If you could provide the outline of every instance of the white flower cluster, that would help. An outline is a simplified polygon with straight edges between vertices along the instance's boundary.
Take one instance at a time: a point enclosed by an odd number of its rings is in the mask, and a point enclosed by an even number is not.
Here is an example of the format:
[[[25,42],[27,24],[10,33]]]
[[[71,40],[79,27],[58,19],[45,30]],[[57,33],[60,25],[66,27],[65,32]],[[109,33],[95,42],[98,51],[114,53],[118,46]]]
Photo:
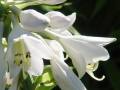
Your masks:
[[[51,64],[53,75],[59,87],[63,90],[86,90],[86,88],[80,80],[81,77],[87,72],[90,76],[99,81],[104,79],[104,75],[102,78],[98,78],[94,76],[93,72],[98,68],[98,65],[99,61],[105,61],[109,59],[109,55],[108,51],[104,48],[104,46],[116,40],[116,38],[95,37],[89,36],[80,35],[76,35],[70,32],[69,30],[72,26],[76,19],[76,13],[72,13],[71,15],[66,16],[60,12],[56,11],[51,11],[45,14],[43,14],[32,9],[28,9],[28,10],[19,11],[19,21],[13,16],[11,17],[13,26],[11,31],[8,37],[8,45],[7,50],[3,50],[2,41],[3,23],[1,20],[0,25],[0,57],[0,90],[4,90],[6,84],[11,82],[11,86],[9,90],[17,90],[17,86],[19,73],[21,69],[26,72],[31,76],[37,76],[42,75],[44,67],[43,59],[44,60],[49,60]],[[7,0],[7,2],[12,3],[12,2],[21,3],[23,2],[28,3],[32,2],[37,3],[52,4],[50,5],[57,4],[64,2],[66,0],[11,0]],[[65,62],[66,58],[65,59],[64,53],[65,53],[70,57],[75,68],[76,69],[79,76],[76,75],[72,70]],[[9,72],[6,77],[5,77],[4,77],[6,70],[6,65],[10,66],[9,67]],[[5,78],[5,82],[4,79]]]

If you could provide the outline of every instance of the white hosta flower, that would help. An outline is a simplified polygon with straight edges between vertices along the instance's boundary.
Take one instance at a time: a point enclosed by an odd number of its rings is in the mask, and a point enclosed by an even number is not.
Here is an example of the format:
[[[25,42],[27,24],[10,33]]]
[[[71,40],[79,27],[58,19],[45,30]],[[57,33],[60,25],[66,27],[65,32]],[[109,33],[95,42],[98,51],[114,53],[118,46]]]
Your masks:
[[[87,67],[88,64],[93,65],[95,64],[93,63],[98,63],[99,60],[104,61],[109,59],[109,54],[107,50],[102,46],[104,46],[114,41],[116,39],[114,38],[106,38],[86,36],[81,35],[77,36],[72,36],[72,34],[68,31],[66,30],[70,28],[74,22],[76,18],[76,14],[74,13],[68,16],[66,16],[63,14],[59,12],[55,11],[52,11],[45,14],[50,20],[49,27],[42,31],[45,31],[46,35],[48,35],[50,38],[58,40],[63,46],[65,50],[69,56],[71,58],[74,65],[78,72],[80,78],[81,77],[85,74],[86,70],[93,78],[93,73],[89,72],[92,70]],[[34,29],[33,32],[35,31]],[[100,80],[102,79],[97,79]],[[79,50],[81,51],[78,51]]]
[[[60,87],[62,90],[86,90],[86,89],[85,87],[79,79],[68,66],[64,61],[63,49],[62,49],[60,45],[57,41],[53,40],[54,41],[50,41],[48,42],[50,47],[52,48],[55,54],[55,57],[52,58],[51,63],[53,74],[54,77],[57,83]]]
[[[34,75],[37,76],[42,74],[43,70],[43,59],[51,59],[47,56],[49,56],[49,52],[46,50],[48,49],[40,39],[35,38],[31,36],[25,35],[21,35],[23,36],[18,37],[20,38],[14,39],[13,51],[14,57],[14,64],[15,64],[20,67],[24,70],[28,72],[30,75]]]
[[[109,59],[109,54],[108,52],[103,46],[108,44],[116,40],[115,38],[110,38],[98,37],[94,37],[88,36],[88,39],[87,36],[80,35],[66,36],[59,34],[49,30],[45,30],[48,36],[49,36],[53,39],[55,39],[61,43],[64,48],[64,49],[68,55],[72,60],[73,64],[78,72],[80,78],[81,77],[85,74],[86,71],[87,73],[95,79],[97,80],[101,80],[105,77],[104,76],[100,79],[95,78],[94,73],[93,75],[94,67],[94,65],[100,61],[105,61]],[[91,69],[92,67],[93,69]]]
[[[18,75],[21,69],[27,72],[31,75],[37,76],[42,74],[44,66],[43,61],[43,59],[50,59],[50,51],[47,45],[43,40],[42,37],[40,38],[35,37],[32,33],[24,31],[24,30],[19,24],[15,26],[14,27],[8,38],[8,48],[5,59],[8,61],[9,65],[9,70],[12,78],[13,78],[13,82],[17,82],[15,81],[14,81],[15,79]]]
[[[83,69],[78,68],[79,64],[80,65],[85,63],[83,62],[81,57],[83,57],[85,61],[87,67],[88,64],[94,64],[99,62],[100,61],[104,61],[109,59],[109,54],[108,52],[102,45],[108,44],[116,40],[115,38],[108,38],[94,37],[96,38],[92,37],[91,40],[88,35],[88,37],[90,40],[81,38],[82,36],[75,38],[77,37],[72,36],[70,37],[65,37],[59,38],[60,43],[62,44],[67,53],[71,58],[73,62],[73,63],[76,68],[79,74],[80,77],[81,75],[81,70],[85,70]],[[90,68],[86,68],[88,70],[87,72],[91,75],[92,75],[89,71],[89,70],[88,69]],[[75,63],[74,62],[78,61],[79,62]]]
[[[4,22],[0,21],[0,90],[4,90],[5,88],[5,83],[4,78],[5,72],[5,68],[6,64],[5,66],[4,54],[4,50],[2,45],[2,41],[3,27],[3,23]]]
[[[48,18],[44,15],[34,10],[31,9],[22,11],[21,10],[20,17],[21,24],[24,26],[22,27],[29,31],[39,32],[44,30],[49,24],[50,21],[49,18]]]

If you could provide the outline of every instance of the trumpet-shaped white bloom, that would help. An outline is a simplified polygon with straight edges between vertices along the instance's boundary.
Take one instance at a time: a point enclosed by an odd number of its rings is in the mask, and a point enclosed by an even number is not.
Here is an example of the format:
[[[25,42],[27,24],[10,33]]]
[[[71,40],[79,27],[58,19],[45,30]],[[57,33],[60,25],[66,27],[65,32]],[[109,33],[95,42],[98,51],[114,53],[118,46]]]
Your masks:
[[[109,59],[109,54],[107,50],[102,46],[104,46],[116,40],[116,38],[110,38],[100,37],[96,37],[79,35],[75,35],[71,36],[73,35],[68,36],[70,35],[67,36],[60,33],[60,34],[53,31],[47,30],[46,28],[45,32],[46,30],[47,35],[51,37],[53,39],[55,39],[61,43],[64,48],[64,49],[68,55],[72,60],[73,64],[78,72],[80,78],[81,77],[85,74],[86,71],[91,77],[92,77],[97,80],[99,80],[99,81],[104,79],[104,75],[102,78],[96,78],[93,73],[95,67],[93,66],[100,61],[104,61]],[[91,69],[92,68],[94,69]]]
[[[59,41],[62,45],[64,49],[68,55],[72,60],[74,66],[78,72],[80,78],[81,77],[85,74],[86,71],[91,77],[92,77],[97,80],[103,80],[104,78],[104,76],[101,78],[100,79],[95,77],[93,73],[94,70],[95,72],[95,68],[98,68],[93,66],[100,61],[104,61],[109,59],[109,54],[108,52],[103,46],[108,44],[116,40],[116,38],[108,38],[98,37],[94,37],[88,36],[88,39],[87,36],[80,35],[74,36],[62,36],[60,33],[60,35],[48,30],[46,30],[50,35],[51,36],[53,35],[52,39],[53,38]]]
[[[3,27],[3,23],[4,22],[0,21],[0,90],[4,90],[5,86],[5,82],[4,78],[5,72],[5,68],[6,64],[5,66],[4,54],[4,50],[2,45],[2,41]]]
[[[8,48],[7,50],[5,59],[8,61],[9,65],[9,69],[12,79],[13,77],[13,82],[16,82],[15,78],[17,77],[21,69],[24,71],[28,72],[31,75],[37,76],[42,74],[44,66],[43,61],[43,59],[50,59],[50,52],[49,48],[48,48],[46,43],[43,41],[42,37],[40,38],[35,37],[32,33],[24,31],[24,29],[18,24],[19,25],[15,25],[12,31],[9,36],[8,41]],[[15,88],[14,86],[13,88]]]
[[[63,48],[62,50],[61,46],[57,41],[53,40],[48,42],[50,47],[52,48],[55,54],[55,58],[54,56],[53,59],[52,58],[51,63],[53,75],[58,85],[59,85],[62,90],[86,90],[86,89],[85,87],[79,79],[68,66],[64,61]]]
[[[65,50],[69,56],[71,58],[74,65],[78,72],[80,78],[81,77],[86,73],[84,72],[88,72],[88,74],[97,80],[101,80],[105,77],[104,76],[100,79],[96,78],[95,77],[93,73],[93,70],[92,70],[87,67],[94,66],[94,64],[99,62],[100,61],[104,61],[109,59],[109,54],[107,50],[102,46],[104,46],[116,40],[115,38],[96,37],[89,36],[77,35],[73,35],[68,31],[66,30],[74,23],[75,19],[75,16],[77,15],[71,15],[70,19],[71,18],[72,20],[68,23],[70,24],[66,24],[62,23],[65,25],[66,25],[64,29],[63,30],[62,25],[60,29],[52,28],[52,27],[45,30],[45,31],[50,38],[58,40],[63,46]],[[54,26],[55,27],[57,27],[57,24],[59,24],[59,22],[63,22],[61,21],[66,19],[63,19],[57,20],[56,17],[58,17],[58,16],[62,18],[63,17],[67,19],[66,20],[70,17],[68,17],[66,16],[62,14],[62,15],[55,14],[58,12],[49,12],[47,16],[52,19],[50,19],[52,23],[52,21],[53,19]],[[52,24],[49,25],[52,26]],[[66,35],[67,34],[69,35]]]

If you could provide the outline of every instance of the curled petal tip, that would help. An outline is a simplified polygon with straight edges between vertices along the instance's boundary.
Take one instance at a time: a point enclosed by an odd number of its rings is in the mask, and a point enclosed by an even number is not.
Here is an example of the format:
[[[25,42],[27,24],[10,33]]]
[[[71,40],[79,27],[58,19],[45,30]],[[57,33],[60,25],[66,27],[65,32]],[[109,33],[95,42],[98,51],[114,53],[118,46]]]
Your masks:
[[[101,81],[105,79],[105,75],[104,75],[100,78],[96,77],[92,71],[88,71],[87,73],[94,79],[98,81]]]

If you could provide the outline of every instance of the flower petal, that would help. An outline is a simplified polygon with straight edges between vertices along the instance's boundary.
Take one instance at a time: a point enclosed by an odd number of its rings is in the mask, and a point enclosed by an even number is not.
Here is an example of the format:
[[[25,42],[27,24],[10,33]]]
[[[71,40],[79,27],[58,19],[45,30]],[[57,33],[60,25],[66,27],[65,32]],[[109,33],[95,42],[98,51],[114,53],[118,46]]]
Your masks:
[[[39,32],[44,30],[48,25],[50,21],[46,16],[34,10],[30,9],[26,10],[25,10],[20,13],[20,21],[24,29],[28,31]]]
[[[98,45],[104,46],[117,40],[115,39],[117,38],[113,38],[99,37],[87,36],[81,35],[75,35],[74,38],[80,40],[92,43]]]
[[[68,28],[70,27],[68,26],[71,26],[74,22],[76,18],[76,13],[72,13],[71,15],[67,16],[66,16],[60,12],[56,11],[51,11],[46,14],[46,15],[49,19],[50,17],[50,27],[53,29],[59,29],[64,30]]]
[[[54,77],[57,82],[57,83],[61,88],[63,90],[86,90],[85,86],[82,84],[82,83],[72,71],[67,65],[64,61],[63,49],[62,51],[61,46],[57,41],[53,40],[49,40],[48,43],[48,44],[53,50],[55,54],[53,56],[52,60],[50,60],[51,62],[52,69]]]
[[[6,54],[5,60],[8,62],[9,66],[9,71],[11,75],[12,78],[16,77],[16,75],[17,77],[20,71],[22,69],[15,64],[14,63],[14,57],[13,50],[14,46],[13,48],[13,43],[12,43],[10,44],[9,44]]]
[[[49,46],[50,47],[51,47],[54,52],[54,54],[55,54],[60,57],[58,58],[61,58],[61,60],[64,60],[64,55],[63,54],[64,50],[60,43],[55,40],[47,40],[47,42]]]
[[[13,46],[14,42],[14,39],[19,37],[23,34],[30,34],[30,32],[28,32],[24,31],[22,27],[18,24],[16,24],[13,28],[13,29],[9,35],[8,38],[8,46],[5,57],[5,61],[7,61],[9,65],[9,71],[10,73],[12,78],[16,77],[19,73],[21,69],[21,68],[17,66],[14,62],[14,56],[13,52],[14,48]]]
[[[104,74],[101,78],[96,77],[93,72],[94,71],[87,70],[87,73],[94,79],[98,81],[101,81],[105,79],[105,78]]]
[[[39,56],[45,59],[50,59],[51,57],[51,50],[48,46],[47,43],[46,43],[39,39],[35,37],[25,34],[20,37],[23,39],[27,49],[30,50],[30,53],[36,53],[36,56]],[[41,38],[42,38],[42,37],[41,36]]]
[[[51,60],[51,63],[54,77],[57,83],[60,87],[62,90],[86,90],[85,86],[82,84],[82,83],[76,76],[72,71],[67,65],[68,64],[64,64],[66,63],[60,60]]]
[[[87,64],[91,63],[95,62],[94,63],[99,61],[100,60],[104,61],[109,59],[109,53],[108,52],[104,47],[95,45],[94,43],[90,43],[85,41],[74,39],[74,37],[71,37],[67,38],[61,38],[59,39],[63,46],[65,50],[67,49],[68,51],[67,50],[68,53],[73,51],[77,51],[76,52],[83,56]],[[66,48],[70,48],[68,49]],[[71,51],[70,49],[71,48]]]
[[[27,72],[31,75],[38,76],[42,74],[43,73],[44,65],[42,57],[41,59],[39,59],[35,56],[30,56],[32,57],[31,60],[31,65],[28,69]]]
[[[68,55],[72,60],[74,66],[78,72],[80,78],[85,74],[86,70],[86,64],[85,57],[81,54],[82,53],[78,51],[78,50],[82,49],[78,47],[79,45],[80,44],[76,45],[74,44],[76,43],[66,39],[60,38],[60,41],[63,46],[63,47]]]
[[[34,37],[30,36],[23,35],[22,37],[26,46],[26,47],[30,53],[30,61],[31,65],[28,69],[28,72],[29,74],[37,76],[42,74],[44,66],[43,61],[43,59],[50,59],[51,58],[50,55],[51,54],[49,48],[45,45],[46,44],[41,41],[41,40]]]

